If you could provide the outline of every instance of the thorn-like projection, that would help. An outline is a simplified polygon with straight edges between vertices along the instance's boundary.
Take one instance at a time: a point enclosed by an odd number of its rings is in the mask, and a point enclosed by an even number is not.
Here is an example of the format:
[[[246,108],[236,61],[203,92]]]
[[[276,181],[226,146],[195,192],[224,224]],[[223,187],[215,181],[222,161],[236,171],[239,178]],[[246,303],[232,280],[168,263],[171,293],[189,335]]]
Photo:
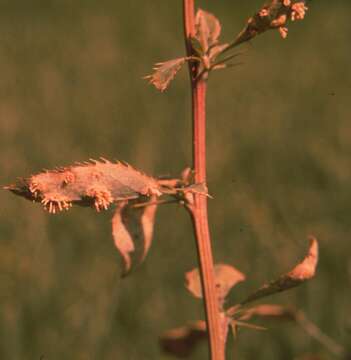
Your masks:
[[[72,207],[72,203],[68,201],[64,200],[56,199],[52,199],[46,198],[41,201],[41,202],[43,205],[44,209],[50,213],[54,214],[60,212],[64,210],[69,210],[70,207]]]
[[[107,164],[111,163],[109,160],[103,157],[100,157],[100,158],[103,162]]]

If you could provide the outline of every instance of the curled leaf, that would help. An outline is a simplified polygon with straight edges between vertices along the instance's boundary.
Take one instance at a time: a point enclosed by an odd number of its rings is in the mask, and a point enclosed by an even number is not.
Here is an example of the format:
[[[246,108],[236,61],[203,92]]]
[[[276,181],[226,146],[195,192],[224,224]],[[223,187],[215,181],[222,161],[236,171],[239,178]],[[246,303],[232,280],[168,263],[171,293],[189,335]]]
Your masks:
[[[161,336],[159,340],[161,348],[165,352],[181,358],[190,356],[199,342],[206,339],[207,336],[206,325],[205,321],[200,320],[189,324],[185,326],[173,329],[166,332]]]
[[[245,275],[231,265],[221,264],[216,264],[214,267],[214,272],[217,294],[217,295],[221,304],[229,292],[236,284],[245,280]],[[186,287],[192,295],[198,298],[202,298],[202,287],[200,274],[197,268],[186,273]]]
[[[296,266],[289,272],[281,276],[276,280],[262,286],[262,287],[252,294],[241,303],[241,305],[257,300],[276,293],[284,291],[297,286],[309,280],[314,277],[318,261],[318,244],[317,240],[311,236],[309,249],[307,254],[303,261]]]
[[[189,58],[183,57],[181,58],[174,59],[164,62],[158,63],[155,65],[153,74],[143,77],[146,79],[158,89],[162,92],[168,88],[169,84],[174,78],[182,66]]]
[[[212,14],[206,11],[199,9],[196,14],[195,22],[196,30],[195,38],[196,38],[201,46],[203,54],[206,54],[213,45],[217,44],[221,31],[221,26],[219,20]]]
[[[145,204],[143,207],[133,207],[134,202],[119,202],[112,220],[112,232],[115,244],[123,259],[123,276],[126,276],[132,270],[132,255],[136,249],[135,244],[142,245],[141,255],[139,256],[138,263],[143,262],[148,252],[151,245],[153,235],[153,231],[157,206],[154,202],[156,197],[152,197],[149,201],[150,205]]]
[[[160,186],[156,179],[146,175],[127,164],[119,162],[115,163],[103,159],[98,161],[94,160],[84,163],[79,163],[73,166],[58,168],[50,171],[46,170],[45,171],[25,179],[21,179],[15,184],[4,187],[15,194],[21,196],[34,202],[39,202],[43,204],[44,209],[52,213],[56,213],[63,210],[68,210],[72,205],[89,206],[93,207],[98,211],[105,210],[113,203],[125,200],[136,199],[142,196],[157,195],[161,195]]]

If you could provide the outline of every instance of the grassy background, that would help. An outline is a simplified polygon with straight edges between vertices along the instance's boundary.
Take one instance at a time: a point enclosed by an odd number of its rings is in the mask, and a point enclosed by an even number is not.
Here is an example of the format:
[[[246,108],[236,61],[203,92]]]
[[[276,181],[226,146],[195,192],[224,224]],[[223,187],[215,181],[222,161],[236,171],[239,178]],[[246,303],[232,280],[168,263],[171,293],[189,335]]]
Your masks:
[[[351,278],[350,233],[351,196],[350,49],[350,1],[313,1],[305,21],[291,25],[288,40],[282,41],[277,32],[270,32],[254,40],[240,67],[213,75],[210,82],[208,109],[208,173],[210,193],[216,198],[210,202],[210,216],[215,256],[218,261],[231,263],[247,274],[248,280],[231,293],[231,301],[238,300],[264,282],[289,269],[305,253],[307,235],[314,234],[319,238],[321,250],[319,271],[315,281],[296,290],[273,297],[272,302],[297,305],[326,332],[345,346],[351,342],[350,292]],[[140,78],[150,72],[153,63],[183,55],[181,1],[139,1],[85,0],[13,1],[0,0],[0,184],[11,183],[17,176],[28,175],[41,170],[101,156],[125,160],[151,174],[177,174],[191,162],[191,131],[187,72],[183,70],[165,94],[159,94]],[[36,205],[1,191],[0,199],[0,358],[5,360],[64,359],[88,360],[113,359],[169,359],[158,349],[157,336],[167,329],[203,316],[201,303],[187,294],[183,287],[183,274],[196,265],[195,248],[189,220],[183,209],[174,206],[160,208],[158,215],[153,246],[145,264],[126,280],[120,280],[119,258],[111,241],[110,212],[97,214],[89,209],[73,209],[68,213],[51,216]],[[308,352],[319,352],[325,360],[334,358],[293,325],[273,325],[264,333],[242,330],[237,348],[238,359],[296,359]],[[200,5],[217,15],[223,22],[223,39],[231,39],[242,27],[246,18],[261,5],[260,1],[204,1]],[[204,359],[207,350],[205,344],[197,349],[192,359]]]

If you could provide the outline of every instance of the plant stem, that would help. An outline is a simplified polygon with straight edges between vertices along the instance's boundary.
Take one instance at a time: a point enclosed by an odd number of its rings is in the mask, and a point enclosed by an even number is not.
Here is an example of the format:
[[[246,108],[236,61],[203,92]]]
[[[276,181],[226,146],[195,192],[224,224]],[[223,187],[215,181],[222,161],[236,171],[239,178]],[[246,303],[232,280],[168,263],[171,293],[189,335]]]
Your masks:
[[[194,194],[194,204],[190,208],[196,240],[202,285],[210,351],[210,360],[224,360],[225,356],[225,342],[223,334],[215,284],[213,259],[208,221],[207,204],[207,197],[200,194]],[[190,62],[189,66],[191,82],[192,102],[193,136],[193,166],[195,173],[195,183],[206,183],[206,94],[207,86],[205,77],[196,77],[197,73],[196,64]],[[193,55],[193,51],[191,41],[195,34],[194,0],[183,0],[184,20],[184,27],[187,53],[188,57]]]

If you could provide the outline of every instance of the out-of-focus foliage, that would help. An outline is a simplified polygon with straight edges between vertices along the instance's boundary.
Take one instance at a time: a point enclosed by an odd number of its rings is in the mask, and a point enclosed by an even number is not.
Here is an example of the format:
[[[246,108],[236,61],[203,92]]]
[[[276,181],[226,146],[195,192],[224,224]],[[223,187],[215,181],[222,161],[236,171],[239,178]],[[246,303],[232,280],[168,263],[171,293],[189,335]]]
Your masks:
[[[296,305],[326,332],[344,345],[351,343],[350,293],[351,279],[350,239],[351,193],[350,51],[349,44],[351,4],[346,0],[310,2],[310,10],[302,23],[290,26],[288,39],[283,41],[275,31],[262,35],[249,46],[242,66],[216,73],[210,79],[208,111],[208,172],[210,199],[210,217],[216,262],[231,263],[243,271],[250,280],[236,288],[230,295],[236,301],[268,279],[273,278],[295,261],[297,252],[303,249],[305,236],[313,233],[320,241],[320,262],[316,278],[308,284],[275,298],[276,302]],[[0,183],[6,185],[17,176],[100,156],[123,159],[153,175],[176,175],[191,162],[191,136],[189,86],[186,71],[182,71],[166,93],[160,94],[142,80],[154,63],[180,56],[184,48],[180,1],[114,1],[110,0],[42,1],[2,0],[0,15]],[[183,273],[197,266],[190,221],[184,210],[173,205],[160,207],[153,245],[145,263],[129,279],[121,280],[119,262],[110,232],[110,213],[99,213],[79,208],[53,217],[37,206],[1,191],[0,231],[0,359],[76,359],[167,359],[158,348],[157,336],[167,329],[179,326],[191,319],[203,318],[201,306],[183,288]],[[243,329],[239,334],[237,356],[244,359],[288,359],[322,351],[319,345],[291,326],[280,325],[261,333]],[[261,3],[254,1],[203,1],[197,5],[217,15],[223,25],[223,38],[229,38],[237,33]],[[202,359],[207,350],[204,345],[192,358]]]

